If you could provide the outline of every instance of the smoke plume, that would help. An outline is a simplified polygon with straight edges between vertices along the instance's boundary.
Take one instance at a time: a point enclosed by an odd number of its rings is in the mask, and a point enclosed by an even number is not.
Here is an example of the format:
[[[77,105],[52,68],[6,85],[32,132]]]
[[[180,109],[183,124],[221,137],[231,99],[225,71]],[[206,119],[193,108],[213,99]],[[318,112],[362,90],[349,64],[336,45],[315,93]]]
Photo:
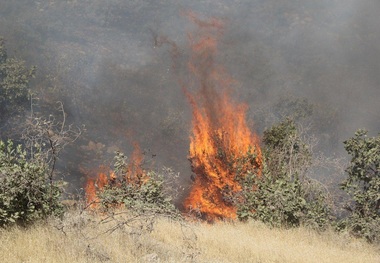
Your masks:
[[[66,150],[63,167],[74,163],[67,179],[76,187],[81,187],[83,180],[78,167],[97,167],[103,162],[109,162],[115,150],[120,150],[128,154],[132,153],[134,140],[140,144],[151,166],[169,166],[180,172],[183,181],[188,183],[191,172],[188,158],[191,109],[178,81],[186,77],[186,63],[189,59],[188,33],[195,26],[180,14],[190,10],[205,18],[218,17],[226,25],[219,44],[218,63],[223,64],[236,82],[232,87],[231,94],[249,106],[248,119],[254,119],[260,133],[271,125],[293,104],[310,109],[307,113],[313,124],[312,130],[320,140],[321,150],[331,153],[342,152],[342,141],[353,135],[357,128],[367,128],[372,135],[380,131],[380,73],[380,17],[378,13],[380,2],[375,0],[331,0],[313,1],[275,0],[161,1],[81,0],[53,1],[3,0],[0,4],[0,34],[5,38],[9,54],[25,60],[28,64],[38,66],[37,76],[31,86],[40,98],[40,104],[49,104],[59,100],[64,103],[69,122],[79,125],[86,124],[87,132],[78,145]],[[173,64],[173,54],[176,60]]]

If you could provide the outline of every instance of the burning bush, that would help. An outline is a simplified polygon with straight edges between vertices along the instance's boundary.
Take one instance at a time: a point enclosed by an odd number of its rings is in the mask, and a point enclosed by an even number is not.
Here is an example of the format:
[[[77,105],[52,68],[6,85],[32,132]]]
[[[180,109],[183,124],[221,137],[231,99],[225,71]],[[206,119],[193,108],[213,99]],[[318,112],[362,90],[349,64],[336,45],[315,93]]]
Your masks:
[[[256,137],[252,135],[246,124],[244,119],[245,109],[241,107],[234,107],[225,97],[224,104],[220,102],[221,111],[217,116],[217,121],[213,122],[209,115],[203,112],[204,108],[199,108],[194,103],[193,135],[191,138],[190,151],[190,159],[193,171],[196,175],[189,197],[185,200],[185,206],[192,209],[199,210],[207,220],[213,220],[217,218],[235,218],[236,212],[234,205],[229,201],[233,195],[241,189],[239,182],[239,177],[244,176],[249,171],[253,170],[260,175],[261,160],[260,149]]]
[[[151,212],[161,214],[169,213],[173,214],[177,213],[172,202],[172,198],[166,190],[165,185],[164,177],[175,177],[174,172],[170,169],[164,168],[162,173],[151,171],[147,171],[142,167],[143,163],[143,156],[137,144],[130,160],[121,152],[117,152],[114,161],[114,171],[110,171],[106,173],[104,167],[98,175],[96,179],[88,179],[86,187],[86,196],[88,205],[92,208],[98,208],[102,211],[107,211],[113,208],[127,208],[132,213],[140,213]]]
[[[198,26],[198,30],[193,34],[189,34],[189,41],[191,45],[191,56],[188,66],[191,79],[184,88],[192,108],[193,115],[190,142],[190,154],[189,158],[195,178],[189,194],[184,203],[185,210],[189,212],[200,216],[208,221],[212,221],[224,218],[236,219],[236,208],[232,201],[234,194],[241,190],[240,177],[244,177],[249,171],[254,171],[260,174],[261,164],[261,153],[257,137],[250,129],[246,121],[247,105],[235,102],[231,97],[230,92],[235,81],[223,68],[215,62],[218,40],[223,32],[223,22],[217,19],[201,20],[192,13],[188,13],[188,18]],[[195,90],[193,93],[188,90]]]

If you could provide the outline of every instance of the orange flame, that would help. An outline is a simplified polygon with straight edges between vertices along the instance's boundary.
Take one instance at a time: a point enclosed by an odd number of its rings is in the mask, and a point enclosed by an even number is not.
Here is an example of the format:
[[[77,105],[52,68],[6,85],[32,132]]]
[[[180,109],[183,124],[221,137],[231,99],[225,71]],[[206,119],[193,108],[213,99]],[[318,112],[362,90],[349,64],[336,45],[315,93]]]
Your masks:
[[[87,179],[85,188],[86,204],[91,208],[97,208],[98,204],[100,201],[98,194],[102,192],[104,188],[108,185],[120,185],[117,181],[117,177],[115,173],[110,169],[107,173],[107,168],[101,166],[95,178],[88,176],[87,175]],[[128,183],[138,185],[140,186],[146,182],[149,178],[145,172],[142,167],[144,157],[140,147],[138,143],[134,143],[134,150],[132,154],[129,162],[123,179]]]
[[[237,103],[232,100],[229,92],[235,82],[222,67],[216,64],[215,59],[217,53],[218,39],[223,33],[223,22],[215,19],[208,21],[201,21],[191,12],[188,17],[199,26],[196,34],[189,34],[192,54],[188,66],[192,77],[190,83],[184,89],[192,108],[192,130],[190,138],[190,144],[189,159],[192,165],[192,169],[196,176],[189,195],[184,202],[185,209],[189,212],[199,211],[204,219],[211,222],[222,218],[236,218],[236,209],[231,199],[241,188],[237,177],[242,176],[250,170],[254,170],[260,172],[262,164],[258,137],[252,133],[246,121],[247,104]],[[254,161],[240,161],[250,152],[256,156]],[[187,91],[189,86],[196,90],[196,94]]]
[[[131,160],[127,167],[127,171],[125,177],[126,181],[129,183],[140,185],[144,183],[149,179],[142,167],[144,156],[138,143],[134,143],[134,150],[131,156]]]
[[[87,177],[87,180],[85,188],[86,203],[91,208],[96,208],[100,200],[99,199],[97,195],[97,193],[103,190],[105,186],[109,184],[110,181],[115,180],[112,178],[116,178],[114,173],[113,172],[113,171],[106,172],[107,169],[103,166],[102,166],[98,169],[100,170],[96,178],[93,178]]]

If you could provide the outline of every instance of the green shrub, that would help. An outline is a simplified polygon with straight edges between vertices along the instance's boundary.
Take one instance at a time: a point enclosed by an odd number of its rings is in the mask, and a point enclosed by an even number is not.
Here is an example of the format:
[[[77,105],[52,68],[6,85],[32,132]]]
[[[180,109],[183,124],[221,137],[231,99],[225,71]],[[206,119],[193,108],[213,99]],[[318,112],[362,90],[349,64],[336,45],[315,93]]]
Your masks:
[[[328,194],[322,185],[312,180],[306,176],[307,170],[311,163],[311,151],[309,145],[302,140],[292,119],[288,119],[265,131],[263,140],[265,144],[263,150],[264,166],[260,177],[257,173],[249,173],[243,178],[242,185],[243,188],[240,194],[242,202],[238,203],[238,216],[242,221],[251,218],[257,219],[274,226],[294,227],[302,225],[306,225],[316,228],[325,228],[330,221],[331,215],[328,200]]]
[[[286,176],[282,177],[273,178],[268,175],[261,177],[250,173],[245,179],[242,194],[245,201],[239,205],[238,214],[239,219],[244,220],[251,218],[255,219],[276,227],[296,227],[301,225],[305,225],[317,229],[323,229],[330,223],[330,208],[327,201],[328,197],[323,188],[317,183],[305,178],[301,179],[299,177],[291,178]]]
[[[58,216],[62,213],[63,208],[59,201],[60,196],[62,192],[58,182],[51,182],[49,176],[50,169],[42,155],[41,149],[37,147],[32,155],[24,150],[21,145],[14,146],[13,142],[9,140],[7,143],[0,141],[0,226],[4,227],[13,224],[26,225],[40,219],[46,218],[47,216],[54,215]]]
[[[380,241],[380,135],[372,138],[367,137],[367,131],[362,130],[358,130],[353,137],[344,142],[345,148],[348,154],[352,156],[351,162],[346,170],[348,176],[346,180],[342,183],[341,188],[352,197],[352,201],[344,207],[350,213],[348,217],[338,223],[338,230],[347,229],[356,236],[364,237],[369,241]]]
[[[98,197],[103,208],[108,209],[113,207],[117,207],[122,204],[133,213],[150,213],[179,215],[173,204],[173,199],[165,184],[165,179],[172,179],[176,176],[172,170],[168,168],[163,168],[162,172],[148,171],[145,175],[135,174],[136,178],[145,178],[145,180],[139,180],[131,182],[127,180],[125,175],[127,174],[129,168],[128,159],[123,153],[117,152],[114,165],[116,178],[99,191]],[[140,170],[144,172],[146,172],[142,169]]]

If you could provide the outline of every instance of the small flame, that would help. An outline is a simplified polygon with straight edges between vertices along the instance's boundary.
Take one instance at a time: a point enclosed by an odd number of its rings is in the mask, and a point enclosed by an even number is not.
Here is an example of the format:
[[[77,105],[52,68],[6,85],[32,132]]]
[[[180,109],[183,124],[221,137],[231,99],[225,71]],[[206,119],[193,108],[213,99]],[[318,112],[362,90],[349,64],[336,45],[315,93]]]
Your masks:
[[[200,212],[203,218],[211,222],[223,218],[236,218],[236,209],[232,201],[233,195],[241,189],[237,176],[243,175],[250,170],[260,171],[262,165],[261,158],[261,152],[257,135],[251,132],[246,120],[247,105],[242,103],[236,103],[231,97],[229,92],[236,81],[220,66],[215,61],[218,44],[218,39],[223,33],[223,22],[215,19],[208,21],[201,21],[191,12],[188,17],[199,26],[196,34],[189,34],[192,54],[188,66],[192,78],[188,86],[183,88],[192,107],[192,129],[190,139],[189,159],[192,165],[192,169],[196,176],[189,195],[184,202],[185,209],[189,212]],[[254,162],[240,160],[250,152],[256,156]],[[188,92],[189,86],[197,91],[194,93]]]
[[[95,180],[91,178],[87,178],[86,187],[85,185],[86,199],[86,203],[92,207],[92,208],[95,207],[99,200],[98,199],[96,195],[96,191]]]
[[[91,208],[97,208],[100,201],[98,196],[104,189],[107,185],[111,185],[115,186],[120,185],[117,181],[117,177],[114,171],[110,170],[103,166],[101,166],[96,174],[97,174],[95,178],[93,177],[87,176],[87,179],[85,189],[86,201],[87,205]],[[127,166],[127,170],[124,176],[121,180],[125,180],[127,183],[141,186],[143,184],[149,180],[148,176],[145,172],[142,167],[144,157],[140,147],[138,143],[134,143],[134,150],[131,156],[130,161]],[[88,172],[85,173],[88,174]]]
[[[125,176],[125,178],[128,183],[140,185],[144,183],[149,179],[142,167],[144,156],[138,143],[134,143],[134,150],[131,156],[131,160],[127,167],[127,172]]]
[[[96,208],[99,202],[98,193],[102,191],[106,185],[108,185],[110,181],[115,180],[112,178],[116,178],[116,177],[113,171],[111,169],[107,174],[106,170],[108,170],[103,166],[101,166],[98,173],[96,178],[93,178],[87,177],[87,180],[85,188],[86,197],[86,201],[87,205],[91,208]]]

